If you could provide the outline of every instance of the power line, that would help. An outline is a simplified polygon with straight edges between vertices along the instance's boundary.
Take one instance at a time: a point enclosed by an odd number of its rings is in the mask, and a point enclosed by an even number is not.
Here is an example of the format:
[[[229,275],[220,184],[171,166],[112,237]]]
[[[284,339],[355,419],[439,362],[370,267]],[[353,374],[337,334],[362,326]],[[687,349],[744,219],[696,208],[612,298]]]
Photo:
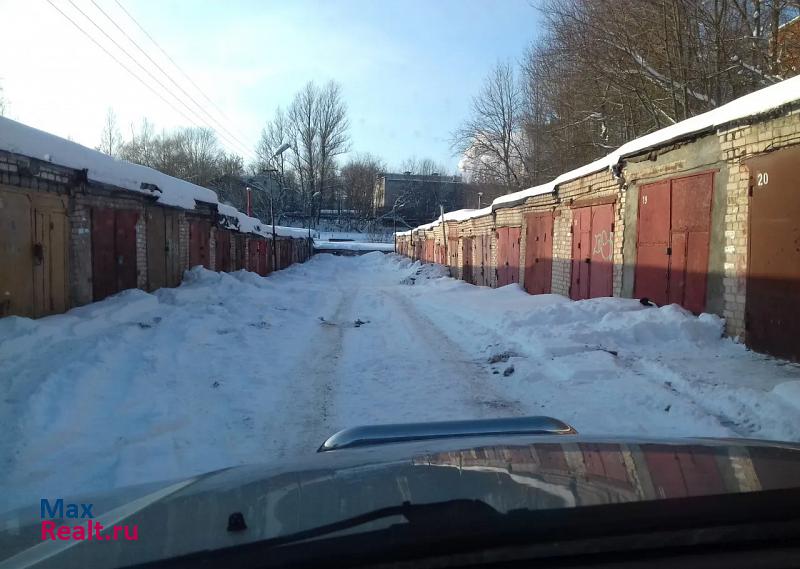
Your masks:
[[[187,120],[196,126],[200,126],[196,121],[188,116],[179,109],[174,106],[173,103],[165,98],[157,91],[122,62],[87,32],[68,15],[55,5],[52,0],[47,0],[50,5],[58,12],[113,60],[164,102],[174,110],[183,116]]]
[[[212,126],[200,116],[198,112],[190,107],[179,97],[166,86],[122,46],[87,14],[77,6],[73,0],[67,0],[73,7],[121,51],[137,65],[155,82],[193,115],[197,116],[204,125],[214,130]],[[236,142],[230,140],[228,136],[220,132],[221,137],[228,143],[235,147],[238,146]],[[192,120],[193,124],[199,127],[196,121]],[[251,153],[248,149],[246,153]]]
[[[95,0],[91,0],[92,3],[131,43],[166,77],[204,113],[208,118],[216,124],[226,133],[243,147],[247,148],[247,144],[240,139],[223,124],[214,117],[199,103],[168,73],[132,38],[126,32]]]
[[[166,86],[152,73],[133,56],[122,46],[102,27],[98,24],[78,6],[77,6],[73,0],[66,0],[110,41],[121,51],[136,64],[152,79],[163,89],[166,91],[176,100],[191,113],[198,117],[206,126],[214,130],[213,126],[206,121],[198,112],[190,107],[185,102]],[[220,133],[221,138],[236,148],[237,143],[224,133]],[[246,149],[243,145],[239,150]],[[248,149],[245,153],[249,153]]]
[[[192,79],[169,55],[160,45],[143,27],[126,9],[119,0],[113,0],[128,17],[150,40],[158,49],[173,65],[203,96],[220,114],[222,117],[231,122],[231,120],[216,104]]]

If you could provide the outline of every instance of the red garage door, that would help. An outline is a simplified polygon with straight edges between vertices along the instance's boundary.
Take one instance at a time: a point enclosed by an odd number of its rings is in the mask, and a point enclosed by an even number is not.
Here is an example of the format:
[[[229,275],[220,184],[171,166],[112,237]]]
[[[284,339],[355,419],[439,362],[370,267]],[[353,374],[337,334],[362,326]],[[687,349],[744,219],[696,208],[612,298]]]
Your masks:
[[[525,290],[531,294],[544,294],[551,292],[552,268],[552,241],[553,219],[552,212],[528,214],[527,219],[525,269]]]
[[[709,246],[711,206],[713,186],[713,173],[705,173],[642,186],[640,191],[634,295],[639,298],[646,297],[659,304],[676,303],[695,313],[701,313],[705,307]]]
[[[136,225],[138,218],[138,212],[129,210],[117,210],[105,208],[92,208],[92,269],[93,299],[97,301],[123,290],[137,287],[136,240]]]
[[[512,283],[519,282],[519,246],[521,229],[518,227],[502,227],[497,229],[497,258],[498,262],[497,273],[497,286],[501,287]]]
[[[612,296],[613,258],[613,222],[614,208],[613,203],[576,208],[573,212],[572,237],[572,266],[570,292],[570,297],[575,300],[608,296]]]

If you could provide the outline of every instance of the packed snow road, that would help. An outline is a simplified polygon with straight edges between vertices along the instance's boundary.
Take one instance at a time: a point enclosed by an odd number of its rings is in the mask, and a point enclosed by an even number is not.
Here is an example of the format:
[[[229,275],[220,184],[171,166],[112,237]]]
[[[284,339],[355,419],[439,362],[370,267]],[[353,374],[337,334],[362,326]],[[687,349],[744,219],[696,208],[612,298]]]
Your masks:
[[[0,320],[0,418],[0,483],[3,489],[0,510],[52,496],[96,493],[113,487],[190,475],[232,465],[286,460],[315,450],[325,437],[339,429],[360,424],[535,414],[548,414],[573,424],[581,433],[671,436],[736,436],[800,441],[800,367],[751,353],[721,335],[722,320],[710,315],[695,317],[676,307],[648,308],[630,299],[602,299],[574,302],[555,295],[529,296],[516,285],[494,290],[475,287],[443,276],[442,267],[422,266],[396,256],[372,253],[359,257],[316,256],[312,261],[263,278],[251,273],[218,274],[195,268],[181,287],[149,294],[132,289],[105,301],[37,321],[13,317]]]

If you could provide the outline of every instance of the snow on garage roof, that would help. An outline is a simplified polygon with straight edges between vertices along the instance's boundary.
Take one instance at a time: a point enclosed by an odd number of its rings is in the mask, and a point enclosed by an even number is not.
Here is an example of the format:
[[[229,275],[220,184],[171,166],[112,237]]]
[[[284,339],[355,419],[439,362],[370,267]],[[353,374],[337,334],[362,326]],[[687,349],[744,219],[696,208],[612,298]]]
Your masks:
[[[0,149],[9,152],[49,162],[53,164],[78,170],[86,169],[88,179],[150,196],[156,195],[159,203],[191,210],[195,208],[197,201],[217,205],[219,213],[238,219],[240,231],[271,237],[271,227],[257,219],[248,216],[231,206],[219,203],[217,194],[213,190],[170,176],[151,168],[116,159],[103,153],[4,117],[0,117]],[[307,237],[309,230],[276,226],[275,233],[283,237]],[[155,185],[160,191],[150,190]]]
[[[157,195],[159,203],[194,210],[195,200],[213,204],[218,204],[217,194],[211,190],[159,172],[151,168],[116,159],[103,153],[0,116],[0,149],[22,155],[78,170],[86,169],[90,180],[149,195]],[[157,186],[160,192],[147,189],[149,185]]]
[[[257,218],[251,217],[239,211],[232,206],[220,203],[218,206],[218,212],[226,216],[234,218],[238,220],[238,227],[240,232],[257,234],[268,238],[272,238],[272,226],[264,223]],[[275,235],[283,237],[308,237],[309,230],[302,228],[275,226]]]
[[[800,75],[746,95],[710,111],[690,118],[628,142],[609,154],[595,161],[560,175],[550,182],[498,197],[492,203],[491,207],[473,211],[465,216],[462,220],[489,214],[495,209],[517,205],[532,197],[552,193],[559,185],[614,166],[626,157],[694,135],[712,130],[731,123],[763,114],[793,102],[800,100]],[[404,232],[397,235],[405,235],[410,232]],[[418,229],[428,228],[421,225]]]
[[[800,75],[746,95],[710,111],[690,118],[630,141],[611,153],[593,162],[563,174],[548,183],[502,196],[494,200],[492,205],[509,207],[518,204],[528,198],[553,192],[558,185],[613,166],[619,163],[622,158],[684,138],[688,136],[708,131],[732,122],[759,115],[800,99]]]

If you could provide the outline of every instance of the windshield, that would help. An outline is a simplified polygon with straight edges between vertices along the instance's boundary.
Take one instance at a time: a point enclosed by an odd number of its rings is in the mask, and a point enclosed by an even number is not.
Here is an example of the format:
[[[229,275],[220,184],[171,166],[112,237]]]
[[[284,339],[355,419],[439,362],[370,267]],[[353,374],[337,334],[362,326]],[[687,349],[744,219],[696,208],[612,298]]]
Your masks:
[[[193,485],[215,471],[253,465],[252,480],[305,471],[427,462],[443,471],[446,453],[458,453],[459,476],[467,475],[470,449],[515,444],[500,463],[475,468],[501,468],[504,481],[526,471],[572,495],[572,505],[541,498],[555,508],[587,506],[578,491],[625,503],[615,483],[591,478],[595,470],[633,485],[624,491],[644,501],[678,497],[641,484],[637,470],[662,469],[618,451],[612,465],[569,444],[698,444],[697,456],[714,455],[697,479],[720,494],[786,489],[799,483],[764,484],[770,468],[790,472],[800,434],[800,10],[795,2],[546,1],[414,0],[254,3],[110,0],[1,0],[0,71],[0,512],[0,561],[43,542],[90,549],[61,526],[104,519],[109,540],[149,548],[144,531],[179,540],[180,530],[139,519],[177,493],[212,500]],[[295,528],[282,522],[257,536],[280,538],[382,509],[452,500],[480,500],[499,514],[535,507],[521,493],[512,509],[467,484],[450,497],[443,481],[431,474],[420,503],[389,489],[332,516],[307,515]],[[213,501],[226,540],[228,519],[246,535],[259,508],[281,501],[266,484],[247,510],[229,507],[231,481]],[[557,438],[565,472],[540,477],[544,454],[518,450],[537,437]],[[755,441],[778,441],[784,466],[752,466]],[[342,476],[327,477],[324,501],[345,502]],[[478,421],[527,418],[545,430]],[[38,529],[34,541],[14,532],[33,521]],[[181,503],[180,515],[206,516],[189,501]],[[358,483],[384,489],[383,482],[358,476]],[[351,436],[348,448],[324,444]],[[368,456],[340,465],[341,456]],[[717,439],[709,452],[700,438]]]

